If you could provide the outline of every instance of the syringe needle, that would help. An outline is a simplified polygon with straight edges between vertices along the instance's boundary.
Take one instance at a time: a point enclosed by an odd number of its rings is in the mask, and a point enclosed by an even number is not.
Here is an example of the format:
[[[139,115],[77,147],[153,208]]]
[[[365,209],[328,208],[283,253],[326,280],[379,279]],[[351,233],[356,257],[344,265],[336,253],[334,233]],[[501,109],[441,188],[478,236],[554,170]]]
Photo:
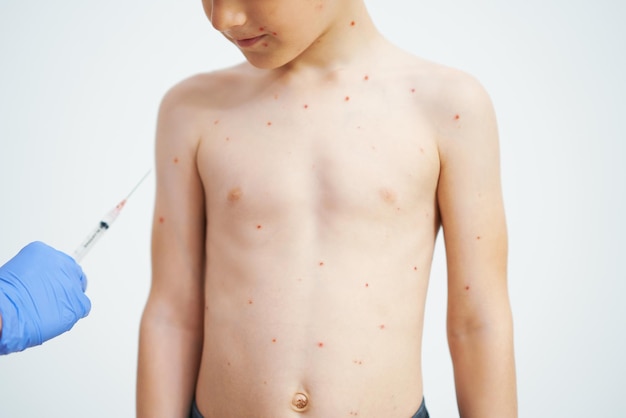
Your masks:
[[[73,257],[79,263],[82,259],[93,246],[95,243],[112,224],[114,222],[124,206],[127,200],[141,184],[150,173],[151,169],[146,173],[125,198],[102,218],[97,227],[86,238],[80,246],[75,251]]]
[[[150,174],[151,170],[148,170],[144,175],[128,194],[124,200],[127,200],[137,189],[143,182],[148,176]]]

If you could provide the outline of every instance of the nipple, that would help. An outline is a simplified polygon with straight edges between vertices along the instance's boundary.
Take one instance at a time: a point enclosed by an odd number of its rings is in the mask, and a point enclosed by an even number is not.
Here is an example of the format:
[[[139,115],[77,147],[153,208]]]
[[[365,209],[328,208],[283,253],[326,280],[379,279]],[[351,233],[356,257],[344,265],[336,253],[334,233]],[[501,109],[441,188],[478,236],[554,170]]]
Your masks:
[[[291,406],[294,411],[299,412],[303,412],[307,410],[309,405],[309,400],[308,395],[302,392],[296,392],[293,397],[292,399]]]

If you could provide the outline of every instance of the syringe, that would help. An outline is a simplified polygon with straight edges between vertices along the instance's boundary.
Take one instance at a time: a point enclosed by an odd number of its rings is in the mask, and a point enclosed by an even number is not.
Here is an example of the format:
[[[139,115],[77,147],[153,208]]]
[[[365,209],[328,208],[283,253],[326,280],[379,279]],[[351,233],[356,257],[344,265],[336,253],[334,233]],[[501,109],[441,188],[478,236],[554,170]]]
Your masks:
[[[117,218],[127,201],[130,197],[150,173],[150,169],[141,179],[124,199],[103,217],[98,226],[94,229],[92,233],[88,235],[82,244],[74,251],[73,258],[78,262],[80,262],[84,256],[85,256],[98,240]]]

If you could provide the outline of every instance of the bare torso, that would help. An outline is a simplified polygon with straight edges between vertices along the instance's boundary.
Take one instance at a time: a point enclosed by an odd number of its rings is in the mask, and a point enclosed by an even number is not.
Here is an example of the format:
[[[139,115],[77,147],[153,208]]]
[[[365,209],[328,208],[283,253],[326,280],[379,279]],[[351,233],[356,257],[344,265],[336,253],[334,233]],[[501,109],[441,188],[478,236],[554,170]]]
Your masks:
[[[206,418],[253,417],[281,418],[301,415],[292,404],[297,393],[306,395],[306,417],[411,417],[422,401],[421,346],[424,306],[435,239],[439,226],[436,198],[439,164],[434,125],[427,121],[420,71],[432,71],[430,65],[396,52],[385,64],[373,62],[331,74],[321,88],[295,84],[286,79],[268,77],[246,65],[220,74],[196,77],[192,82],[196,92],[197,121],[201,135],[196,164],[204,187],[207,223],[206,243],[204,344],[196,391],[196,402]]]

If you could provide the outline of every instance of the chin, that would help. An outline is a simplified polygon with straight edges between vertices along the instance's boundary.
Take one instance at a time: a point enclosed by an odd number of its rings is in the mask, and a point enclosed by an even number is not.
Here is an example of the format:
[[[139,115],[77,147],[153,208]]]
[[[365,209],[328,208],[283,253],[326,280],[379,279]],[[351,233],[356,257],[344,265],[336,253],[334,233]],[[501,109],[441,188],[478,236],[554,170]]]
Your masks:
[[[269,70],[273,70],[281,67],[291,62],[293,58],[281,56],[281,57],[271,54],[244,54],[247,61],[253,66],[260,69]]]

